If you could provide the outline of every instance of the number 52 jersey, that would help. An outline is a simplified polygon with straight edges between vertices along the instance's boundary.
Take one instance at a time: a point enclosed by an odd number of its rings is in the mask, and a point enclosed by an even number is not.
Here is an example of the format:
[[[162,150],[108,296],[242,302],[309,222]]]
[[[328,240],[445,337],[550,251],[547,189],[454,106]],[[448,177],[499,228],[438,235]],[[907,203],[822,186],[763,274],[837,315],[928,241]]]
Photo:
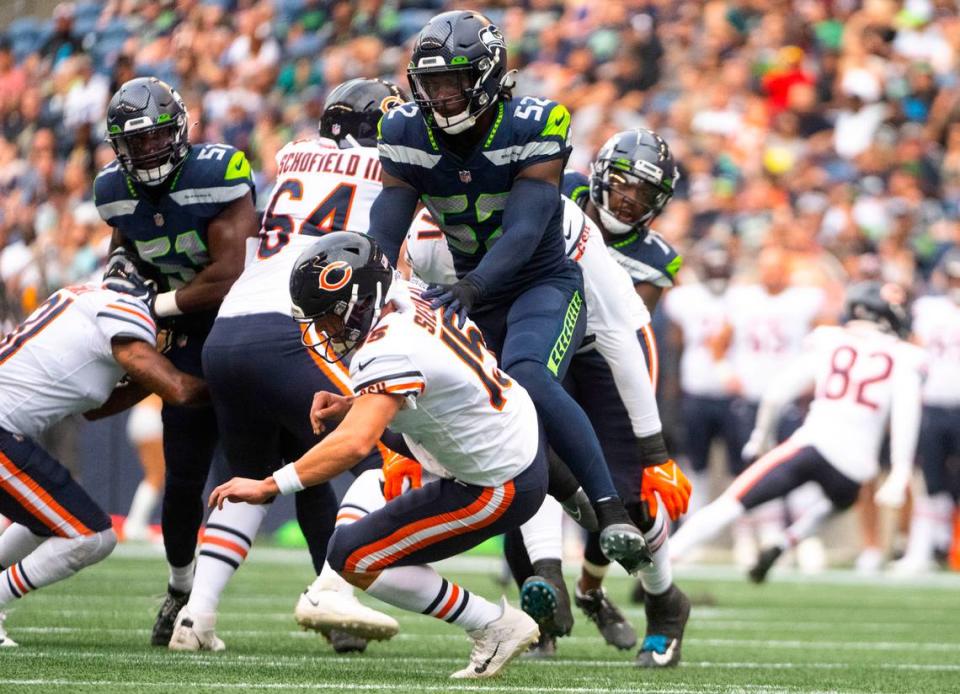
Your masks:
[[[437,475],[484,487],[499,486],[516,477],[534,461],[539,445],[539,426],[535,408],[527,392],[498,368],[496,360],[484,345],[479,329],[469,319],[461,330],[453,318],[444,319],[442,311],[433,309],[419,297],[424,285],[395,278],[387,296],[399,309],[381,318],[351,360],[350,373],[355,394],[382,393],[402,395],[406,401],[389,426],[402,435],[425,469]]]

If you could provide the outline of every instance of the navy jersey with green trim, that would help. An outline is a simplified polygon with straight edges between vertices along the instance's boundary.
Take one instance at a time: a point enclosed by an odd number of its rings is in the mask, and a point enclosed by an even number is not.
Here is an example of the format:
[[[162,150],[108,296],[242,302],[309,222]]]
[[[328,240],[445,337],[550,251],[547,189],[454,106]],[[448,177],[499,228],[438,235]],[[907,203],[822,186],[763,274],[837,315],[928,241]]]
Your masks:
[[[457,276],[461,278],[477,267],[488,250],[496,243],[509,243],[509,237],[501,241],[503,213],[515,178],[527,166],[559,158],[566,159],[570,154],[569,134],[570,114],[564,106],[548,99],[525,97],[498,101],[496,118],[489,132],[472,153],[462,160],[442,146],[426,124],[417,106],[411,102],[391,109],[380,123],[379,149],[382,166],[386,172],[406,182],[416,190],[444,233],[453,258]],[[566,257],[562,232],[562,208],[557,190],[558,204],[533,255],[507,286],[496,288],[484,300],[496,302],[508,300],[537,280],[554,274],[570,262]]]
[[[631,277],[634,283],[646,283],[661,287],[672,287],[675,283],[676,275],[682,264],[682,257],[662,236],[650,229],[642,240],[637,232],[620,237],[614,237],[608,244],[608,249],[612,255]],[[583,174],[572,170],[565,170],[560,191],[575,202],[585,210],[589,199],[589,178]]]
[[[231,203],[249,193],[256,195],[250,166],[243,152],[226,144],[195,144],[191,148],[186,159],[171,177],[169,185],[163,184],[156,189],[138,184],[125,174],[117,160],[104,167],[95,180],[94,191],[96,207],[104,221],[117,229],[139,256],[157,269],[167,285],[163,290],[176,289],[187,283],[209,263],[207,228],[210,222]]]

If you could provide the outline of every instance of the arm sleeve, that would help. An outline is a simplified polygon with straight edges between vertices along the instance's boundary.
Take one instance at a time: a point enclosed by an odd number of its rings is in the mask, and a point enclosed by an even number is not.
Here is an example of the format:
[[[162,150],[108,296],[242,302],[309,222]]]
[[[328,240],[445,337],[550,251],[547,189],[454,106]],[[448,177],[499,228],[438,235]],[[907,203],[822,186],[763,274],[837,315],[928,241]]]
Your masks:
[[[634,435],[640,439],[661,432],[661,424],[656,400],[643,352],[637,335],[626,329],[601,331],[597,333],[597,348],[607,363],[612,373],[616,388],[630,419]]]
[[[903,479],[909,477],[912,467],[919,434],[921,415],[921,395],[923,378],[922,369],[917,365],[911,364],[898,368],[895,374],[890,419],[890,446],[891,474],[899,476]]]
[[[370,210],[369,236],[374,239],[384,252],[391,265],[396,266],[402,244],[414,215],[418,201],[418,195],[414,189],[403,186],[390,186],[384,188],[375,200]]]
[[[489,288],[501,286],[518,273],[532,256],[542,236],[560,201],[559,191],[556,186],[545,181],[528,178],[520,178],[514,181],[503,215],[503,236],[484,257],[478,266],[467,275],[483,297]]]

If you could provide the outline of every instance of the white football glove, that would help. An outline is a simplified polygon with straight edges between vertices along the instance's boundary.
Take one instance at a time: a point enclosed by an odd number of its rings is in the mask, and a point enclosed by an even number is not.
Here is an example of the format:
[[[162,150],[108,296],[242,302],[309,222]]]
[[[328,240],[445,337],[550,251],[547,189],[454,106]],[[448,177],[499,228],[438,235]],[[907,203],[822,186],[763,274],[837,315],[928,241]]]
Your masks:
[[[905,478],[891,474],[875,493],[874,499],[877,504],[894,509],[898,509],[905,503],[907,490],[909,483],[909,478]]]

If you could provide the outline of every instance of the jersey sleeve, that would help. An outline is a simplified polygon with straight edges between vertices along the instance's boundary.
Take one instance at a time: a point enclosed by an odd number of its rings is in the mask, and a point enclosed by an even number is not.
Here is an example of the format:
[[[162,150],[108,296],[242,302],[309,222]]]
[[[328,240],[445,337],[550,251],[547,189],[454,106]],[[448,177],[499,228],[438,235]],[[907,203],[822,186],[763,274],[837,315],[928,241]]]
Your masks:
[[[362,350],[355,355],[351,365],[351,374],[354,392],[358,396],[369,394],[395,394],[414,399],[422,393],[426,386],[425,376],[409,357],[403,354],[366,352]]]
[[[122,217],[133,214],[139,202],[132,192],[132,188],[128,186],[118,161],[115,161],[103,168],[94,180],[94,202],[103,221],[112,226],[118,226]]]
[[[255,187],[250,164],[244,152],[226,144],[194,144],[195,153],[191,152],[190,159],[184,163],[183,174],[173,182],[169,197],[198,217],[213,218],[232,203],[248,194],[255,200]]]
[[[612,247],[612,252],[619,262],[628,272],[635,283],[647,283],[658,287],[667,288],[675,286],[676,276],[682,266],[683,258],[674,248],[655,232],[650,232],[642,241],[619,249],[615,243]]]
[[[572,150],[570,139],[571,114],[564,105],[548,99],[527,96],[519,99],[515,104],[511,104],[514,129],[514,143],[509,154],[510,159],[516,163],[516,174],[532,165],[560,158],[566,161]]]
[[[146,306],[141,302],[130,297],[113,293],[102,300],[97,307],[95,318],[100,331],[110,340],[117,337],[124,337],[146,342],[155,347],[157,340],[157,327]]]
[[[588,177],[577,171],[568,169],[564,171],[561,187],[561,194],[574,201],[581,209],[585,209],[586,205],[589,200],[589,181]]]
[[[415,187],[422,173],[436,166],[441,157],[417,107],[413,104],[406,104],[390,109],[380,121],[378,127],[378,150],[382,167],[387,173]]]

